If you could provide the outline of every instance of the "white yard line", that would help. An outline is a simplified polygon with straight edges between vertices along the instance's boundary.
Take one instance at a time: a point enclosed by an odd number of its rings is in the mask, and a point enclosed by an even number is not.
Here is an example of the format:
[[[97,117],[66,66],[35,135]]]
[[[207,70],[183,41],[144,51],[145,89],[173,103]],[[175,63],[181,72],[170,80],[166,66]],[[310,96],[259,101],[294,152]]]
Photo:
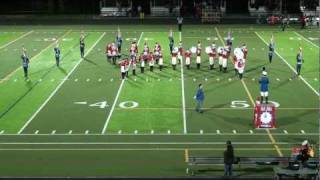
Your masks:
[[[23,131],[30,123],[36,116],[44,107],[57,92],[66,81],[80,64],[83,60],[83,58],[81,58],[73,68],[67,75],[54,90],[50,95],[44,102],[37,110],[29,119],[24,125],[18,132],[18,134],[21,134]],[[107,33],[103,33],[96,41],[91,47],[85,54],[84,56],[87,56],[100,41],[105,35]]]
[[[78,148],[2,148],[0,151],[183,151],[186,149],[184,148],[80,148],[82,149]],[[272,150],[272,148],[237,148],[238,151],[263,151]],[[188,150],[207,151],[222,151],[226,148],[188,148]],[[282,148],[285,150],[290,150],[290,148]]]
[[[295,31],[294,32],[295,34],[303,39],[308,42],[312,45],[316,47],[317,48],[318,48],[320,47],[313,42],[306,38],[302,35],[299,33]]]
[[[17,38],[0,47],[0,49],[2,49],[17,41],[34,32],[32,29],[31,31],[30,31],[26,33],[25,33]]]
[[[300,74],[299,78],[318,96],[320,95],[318,91],[313,88]],[[280,57],[280,58],[293,72],[297,74],[296,70],[280,55],[277,51],[275,51],[276,55]],[[268,47],[268,43],[256,32],[255,33]]]
[[[1,142],[0,145],[225,145],[225,141],[217,142],[203,142],[197,141],[193,142],[191,141],[189,142]],[[254,141],[252,142],[233,142],[233,144],[238,145],[253,145],[251,144],[260,145],[269,145],[273,143],[271,142],[258,142]],[[282,142],[277,142],[277,144],[285,145],[289,144],[293,144],[294,143]]]
[[[265,136],[269,134],[264,133],[259,133],[255,132],[255,134],[252,130],[252,133],[236,133],[238,134],[230,133],[219,133],[221,134],[207,132],[209,133],[207,133],[203,132],[203,134],[199,133],[190,133],[186,134],[182,133],[172,133],[169,135],[166,133],[155,133],[151,131],[150,133],[142,133],[138,134],[128,133],[124,133],[118,134],[120,133],[111,133],[107,134],[95,133],[87,134],[90,132],[88,131],[84,133],[76,133],[72,134],[64,133],[55,134],[55,136],[107,136],[157,136],[218,136]],[[319,136],[320,134],[320,133],[306,133],[302,134],[301,131],[298,133],[292,133],[288,134],[280,133],[272,133],[273,135],[278,136]],[[53,136],[50,134],[33,134],[8,134],[4,134],[0,132],[0,137],[3,136]]]
[[[124,78],[121,82],[121,83],[118,90],[112,106],[109,112],[105,123],[101,133],[104,134],[106,131],[111,118],[113,112],[117,103],[118,99],[120,95],[120,93],[123,87],[125,81]],[[143,31],[140,35],[139,40],[138,38],[137,46],[138,46],[143,36],[144,32]]]
[[[186,135],[187,131],[186,115],[185,95],[184,82],[184,77],[183,64],[183,60],[181,60],[181,79],[182,95],[182,104],[183,108],[182,106],[183,120],[183,124],[184,132]],[[182,40],[182,34],[183,33],[179,32],[179,38],[181,42]]]

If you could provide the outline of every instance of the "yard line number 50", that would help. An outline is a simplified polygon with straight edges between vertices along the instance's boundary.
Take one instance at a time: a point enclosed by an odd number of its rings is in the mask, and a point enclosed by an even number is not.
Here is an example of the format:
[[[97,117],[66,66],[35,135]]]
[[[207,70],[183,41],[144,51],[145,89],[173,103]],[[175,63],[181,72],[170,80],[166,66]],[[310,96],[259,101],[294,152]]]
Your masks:
[[[231,103],[230,107],[233,108],[249,108],[250,106],[250,104],[245,100],[233,100],[235,101],[231,101]],[[273,101],[269,101],[269,103],[275,104],[273,105],[277,108],[281,106],[280,105],[278,102]]]

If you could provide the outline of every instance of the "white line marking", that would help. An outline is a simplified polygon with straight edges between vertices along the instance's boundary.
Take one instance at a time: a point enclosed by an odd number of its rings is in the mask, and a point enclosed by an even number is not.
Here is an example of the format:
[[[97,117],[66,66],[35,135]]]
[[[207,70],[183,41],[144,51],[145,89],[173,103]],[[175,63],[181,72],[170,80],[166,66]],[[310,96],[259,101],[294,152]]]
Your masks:
[[[30,123],[36,116],[44,107],[57,92],[61,87],[64,83],[71,75],[73,73],[83,60],[82,57],[78,62],[73,68],[67,75],[64,80],[60,82],[60,83],[56,88],[44,102],[30,118],[23,126],[18,132],[18,134],[21,134],[22,132]],[[98,43],[105,35],[107,33],[103,33],[90,48],[85,54],[86,57]]]
[[[112,106],[111,109],[112,110],[110,110],[105,123],[101,133],[103,134],[106,133],[107,128],[111,118],[113,112],[116,105],[121,91],[123,87],[125,81],[123,80],[122,80],[117,93]],[[139,39],[137,43],[138,46],[143,36],[144,32],[143,31],[140,35]]]
[[[318,46],[311,41],[300,34],[294,31],[295,34],[303,39],[311,44],[317,48],[319,48],[319,46]]]
[[[86,102],[74,102],[74,104],[80,104],[84,105],[88,103]]]
[[[185,93],[184,80],[183,61],[181,61],[181,66],[180,64],[181,70],[181,84],[182,90],[181,88],[182,94],[182,106],[183,120],[183,124],[184,132],[186,135],[187,131],[186,115],[186,113],[185,106],[186,108],[185,101]],[[180,41],[182,41],[182,34],[183,33],[179,32],[180,37]]]
[[[300,79],[313,91],[316,95],[320,96],[319,92],[314,89],[302,76],[299,76]],[[285,64],[287,64],[290,69],[295,73],[297,74],[296,70],[280,55],[276,50],[275,52]],[[268,47],[268,43],[256,32],[255,33]]]
[[[0,142],[0,145],[223,145],[226,143],[221,141],[222,142],[202,141],[203,142],[197,141],[189,141],[185,142]],[[250,145],[254,144],[265,145],[274,144],[271,142],[258,142],[254,141],[250,142],[246,141],[247,142],[242,141],[244,142],[233,142],[233,144]],[[277,142],[277,144],[280,144],[284,145],[289,144],[293,144],[295,143],[281,142]]]
[[[35,31],[32,30],[28,32],[15,39],[0,47],[0,49],[2,49],[17,41],[32,33],[33,32]]]

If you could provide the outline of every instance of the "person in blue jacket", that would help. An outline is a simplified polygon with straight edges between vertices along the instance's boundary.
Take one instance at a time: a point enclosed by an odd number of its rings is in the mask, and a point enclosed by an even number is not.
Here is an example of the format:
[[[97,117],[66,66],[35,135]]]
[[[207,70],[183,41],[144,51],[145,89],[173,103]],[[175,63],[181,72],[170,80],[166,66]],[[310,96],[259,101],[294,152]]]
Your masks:
[[[269,80],[267,76],[267,71],[266,73],[265,68],[262,73],[262,76],[259,81],[260,85],[260,91],[261,97],[260,101],[261,99],[261,104],[263,103],[263,99],[265,99],[265,103],[268,104],[268,92]]]
[[[196,111],[200,113],[203,113],[202,106],[203,106],[204,98],[205,98],[202,84],[199,84],[199,86],[195,96],[194,95],[194,99],[196,99],[197,103],[196,107]]]

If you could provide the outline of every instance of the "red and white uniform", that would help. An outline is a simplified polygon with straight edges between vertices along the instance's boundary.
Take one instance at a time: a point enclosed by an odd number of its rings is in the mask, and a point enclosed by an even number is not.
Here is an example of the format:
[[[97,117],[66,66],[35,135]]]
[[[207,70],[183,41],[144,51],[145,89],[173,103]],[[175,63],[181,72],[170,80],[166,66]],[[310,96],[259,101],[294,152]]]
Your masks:
[[[248,50],[246,46],[243,46],[241,49],[244,55],[244,59],[247,59],[247,56]]]
[[[125,61],[124,61],[120,63],[120,69],[121,73],[125,73],[126,71],[126,65]]]
[[[237,69],[239,73],[239,74],[243,74],[245,66],[245,59],[243,58],[239,59],[237,59],[236,64]]]
[[[163,64],[163,56],[161,52],[160,52],[159,56],[159,60],[158,64],[162,66]]]
[[[229,56],[228,49],[227,48],[223,48],[222,55],[222,67],[225,68],[227,67],[227,63],[228,57]]]
[[[138,50],[137,45],[133,43],[133,45],[132,43],[129,52],[130,50],[130,56],[133,57],[131,56],[136,56],[138,52]]]
[[[196,63],[199,64],[201,63],[201,49],[198,45],[196,52]]]
[[[183,47],[181,42],[179,42],[178,49],[178,58],[181,62],[182,59],[183,53]]]
[[[137,61],[136,57],[132,59],[131,60],[131,65],[133,70],[135,70],[137,65]]]
[[[186,65],[190,65],[191,63],[191,52],[190,51],[186,51],[184,55],[185,57],[185,59]]]
[[[149,54],[150,50],[148,46],[146,45],[144,45],[143,53],[145,54],[145,53]]]
[[[218,53],[219,61],[219,65],[223,66],[222,65],[223,63],[223,59],[222,55],[224,50],[223,51],[223,47],[218,47],[217,51]]]
[[[173,50],[172,55],[172,62],[171,60],[172,64],[172,65],[176,65],[177,63],[177,61],[178,51]]]
[[[216,48],[212,48],[210,53],[209,54],[209,64],[212,65],[214,64],[214,60],[216,57],[217,51],[216,53]]]
[[[128,72],[130,67],[130,63],[128,59],[126,59],[125,62],[125,72]]]
[[[154,66],[155,60],[154,62],[154,57],[152,53],[151,52],[148,56],[149,67],[150,66]]]
[[[116,46],[112,46],[111,52],[111,56],[117,56],[118,54],[118,48]]]
[[[158,44],[156,44],[154,49],[154,53],[155,59],[159,59],[160,58],[161,50],[161,46]]]
[[[106,53],[108,56],[112,56],[112,48],[111,44],[108,44],[106,47]]]
[[[140,67],[145,67],[145,62],[147,59],[143,56],[145,55],[141,55],[139,58],[140,63]]]

